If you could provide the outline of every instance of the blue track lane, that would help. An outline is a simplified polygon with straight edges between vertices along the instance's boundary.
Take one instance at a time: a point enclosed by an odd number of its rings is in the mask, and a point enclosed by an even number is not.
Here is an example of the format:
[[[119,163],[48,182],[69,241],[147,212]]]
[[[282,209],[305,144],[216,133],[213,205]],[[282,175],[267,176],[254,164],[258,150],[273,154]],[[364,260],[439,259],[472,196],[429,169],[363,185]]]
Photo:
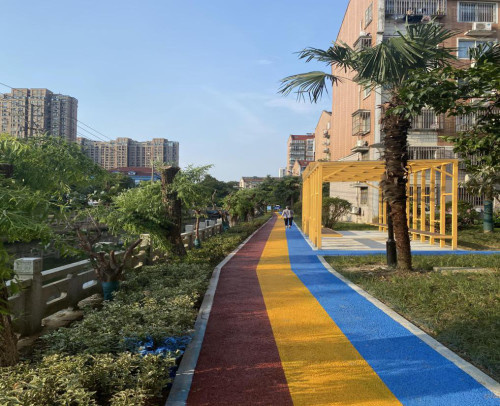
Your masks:
[[[296,227],[286,230],[292,270],[297,275],[351,342],[400,401],[403,405],[434,406],[465,406],[500,405],[500,401],[495,395],[472,378],[370,302],[328,271],[318,259],[319,252],[312,250]]]

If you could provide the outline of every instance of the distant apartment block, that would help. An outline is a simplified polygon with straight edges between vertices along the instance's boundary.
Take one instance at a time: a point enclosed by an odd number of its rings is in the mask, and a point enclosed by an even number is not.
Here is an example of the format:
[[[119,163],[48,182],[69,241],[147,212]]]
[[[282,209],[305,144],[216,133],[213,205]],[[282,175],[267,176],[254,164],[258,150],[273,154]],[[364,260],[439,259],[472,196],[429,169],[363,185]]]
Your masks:
[[[251,177],[243,177],[240,179],[239,186],[240,189],[250,189],[258,187],[266,178],[267,177],[260,177],[255,176]]]
[[[0,94],[0,115],[1,119],[0,130],[1,133],[7,133],[17,138],[27,138],[39,134],[48,133],[52,135],[62,137],[69,141],[76,141],[77,133],[77,113],[78,103],[77,99],[70,96],[60,94],[56,94],[47,89],[42,88],[38,89],[16,88],[9,93]]]
[[[287,175],[286,168],[279,168],[278,174],[278,178],[282,178],[286,176]]]
[[[314,162],[313,161],[301,160],[296,160],[293,167],[292,172],[292,176],[301,176],[304,171],[310,162]]]
[[[81,146],[83,151],[95,162],[106,169],[133,167],[151,167],[152,163],[158,162],[170,163],[177,166],[179,165],[179,143],[162,138],[155,138],[150,141],[141,142],[126,138],[120,138],[107,142],[91,140],[79,137],[76,142]]]
[[[295,161],[299,160],[314,161],[315,159],[315,134],[307,134],[305,135],[290,135],[288,139],[287,148],[287,175],[291,175]]]

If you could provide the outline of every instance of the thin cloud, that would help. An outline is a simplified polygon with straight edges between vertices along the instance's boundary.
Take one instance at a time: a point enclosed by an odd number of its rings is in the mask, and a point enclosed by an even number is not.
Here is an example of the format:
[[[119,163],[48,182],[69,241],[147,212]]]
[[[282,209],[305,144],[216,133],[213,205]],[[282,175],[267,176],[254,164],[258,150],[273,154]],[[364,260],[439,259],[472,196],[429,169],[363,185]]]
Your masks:
[[[309,114],[313,112],[317,112],[319,110],[318,105],[298,101],[293,98],[286,98],[272,98],[265,102],[266,106],[270,107],[287,109],[295,113],[304,114]]]
[[[268,59],[260,59],[255,62],[259,65],[269,65],[274,63],[274,62]]]

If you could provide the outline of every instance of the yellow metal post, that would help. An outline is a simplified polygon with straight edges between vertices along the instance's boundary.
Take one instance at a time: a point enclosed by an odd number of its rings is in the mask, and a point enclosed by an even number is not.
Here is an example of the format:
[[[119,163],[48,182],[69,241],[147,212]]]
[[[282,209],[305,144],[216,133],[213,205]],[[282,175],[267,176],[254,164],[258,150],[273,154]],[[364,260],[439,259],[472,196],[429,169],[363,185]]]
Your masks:
[[[413,229],[417,229],[418,213],[418,208],[417,197],[418,199],[417,187],[418,173],[414,171],[413,176],[413,186],[412,207],[412,213],[413,217],[412,226]],[[412,234],[412,239],[415,240],[417,234],[413,233]]]
[[[452,190],[452,249],[455,250],[458,244],[458,162],[454,162],[453,165]]]
[[[425,232],[426,230],[426,217],[425,203],[426,191],[426,170],[422,170],[421,173],[421,183],[420,181],[421,186],[420,213],[420,230]],[[423,234],[421,234],[420,237],[421,242],[424,242],[426,240],[426,236]]]
[[[317,240],[318,242],[316,246],[321,250],[322,244],[322,194],[323,176],[322,165],[318,169],[318,176],[317,185],[318,189],[317,200],[317,219],[318,217],[317,226],[318,226],[317,231]]]
[[[406,207],[407,225],[409,229],[410,227],[410,204],[411,206],[410,197],[410,189],[409,182],[407,182],[406,187],[406,198],[407,196],[406,203]]]
[[[430,211],[430,215],[429,228],[431,233],[435,233],[435,188],[436,172],[434,168],[431,168],[430,173],[430,191],[429,195]],[[431,235],[429,240],[430,244],[434,244],[435,240],[433,236]]]
[[[383,197],[382,190],[380,187],[378,192],[379,194],[379,205],[378,216],[379,228],[378,226],[379,231],[383,231],[383,227],[380,224],[384,223],[383,222]]]
[[[446,203],[446,175],[445,171],[446,169],[446,165],[441,165],[440,184],[440,234],[443,235],[446,233],[446,211],[445,207]],[[440,241],[440,247],[445,247],[445,240],[441,238]]]

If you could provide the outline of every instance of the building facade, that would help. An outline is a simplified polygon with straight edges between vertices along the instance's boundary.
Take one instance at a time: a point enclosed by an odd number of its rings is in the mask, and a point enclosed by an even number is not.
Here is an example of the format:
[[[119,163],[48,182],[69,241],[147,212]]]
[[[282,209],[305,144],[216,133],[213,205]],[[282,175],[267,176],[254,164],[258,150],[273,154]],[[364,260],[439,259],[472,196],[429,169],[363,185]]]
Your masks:
[[[331,112],[323,110],[321,114],[315,129],[315,161],[331,161],[331,151],[330,149],[331,145],[330,138],[331,116]]]
[[[258,187],[266,178],[264,177],[260,177],[255,176],[251,177],[243,177],[240,179],[239,186],[240,189],[250,189]]]
[[[314,161],[315,159],[315,134],[307,134],[305,135],[290,135],[288,139],[287,146],[287,175],[292,175],[293,168],[295,161],[299,160]]]
[[[338,43],[344,42],[356,49],[372,47],[386,39],[396,35],[397,31],[404,32],[406,21],[410,23],[423,24],[434,19],[447,28],[456,32],[455,36],[445,42],[445,46],[457,49],[457,57],[461,66],[470,63],[467,50],[482,43],[497,42],[500,38],[498,19],[499,1],[421,0],[352,0],[349,4],[337,38]],[[332,112],[330,124],[330,152],[331,160],[379,160],[383,153],[383,135],[380,124],[382,113],[380,106],[389,98],[382,88],[365,88],[350,80],[344,80],[332,88]],[[449,135],[465,129],[475,119],[471,117],[448,117],[437,115],[431,110],[423,110],[421,115],[412,119],[412,127],[408,135],[409,159],[430,159],[449,158],[454,156],[451,145],[447,144],[441,139],[441,135]],[[375,185],[338,183],[331,185],[331,195],[345,198],[358,208],[359,215],[352,216],[351,220],[370,221],[378,214],[378,191]],[[333,67],[332,74],[353,79],[355,74]],[[465,174],[461,173],[462,181]]]
[[[77,113],[78,103],[77,99],[70,96],[59,94],[55,94],[47,89],[38,89],[16,88],[9,93],[0,94],[0,115],[1,119],[0,132],[9,134],[18,138],[27,138],[39,134],[48,133],[52,135],[62,137],[69,141],[76,142],[77,134]]]
[[[91,140],[79,137],[76,142],[81,146],[83,151],[95,162],[104,168],[109,169],[131,167],[149,167],[156,162],[162,162],[171,164],[177,166],[179,165],[179,143],[162,138],[155,138],[150,141],[141,142],[126,138],[120,138],[107,142]]]
[[[296,160],[293,167],[292,172],[292,176],[301,176],[304,171],[307,167],[310,162],[314,162],[315,161],[300,160]]]

